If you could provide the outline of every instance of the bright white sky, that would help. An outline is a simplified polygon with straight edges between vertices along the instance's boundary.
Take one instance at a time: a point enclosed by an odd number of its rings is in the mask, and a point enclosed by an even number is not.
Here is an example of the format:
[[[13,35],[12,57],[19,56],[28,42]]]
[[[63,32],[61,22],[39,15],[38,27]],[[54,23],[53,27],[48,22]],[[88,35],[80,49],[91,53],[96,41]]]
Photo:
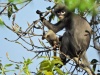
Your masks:
[[[11,31],[5,27],[0,27],[0,35],[1,33],[0,38],[0,60],[2,60],[3,64],[12,63],[10,62],[9,62],[6,56],[6,52],[8,52],[10,59],[16,61],[16,62],[23,61],[23,57],[27,58],[31,58],[34,57],[34,53],[26,51],[23,47],[18,44],[6,41],[4,38],[9,38],[7,39],[13,40],[17,38],[16,34],[15,34]],[[24,31],[27,27],[28,26],[27,23],[28,22],[31,24],[33,21],[39,19],[39,17],[36,13],[36,10],[46,11],[46,7],[51,6],[52,8],[53,4],[54,3],[47,2],[43,0],[33,0],[33,2],[32,2],[24,8],[17,13],[16,14],[16,18],[15,22],[20,26],[21,26]],[[87,55],[90,62],[93,58],[96,59],[94,58],[98,59],[98,55],[96,51],[97,50],[92,49],[94,48],[89,48],[87,52]],[[32,71],[36,71],[36,66],[38,66],[38,63],[36,63],[40,60],[34,60],[33,63],[33,65],[31,65],[30,70]],[[3,19],[6,24],[10,26],[12,25],[12,21],[11,21],[12,19],[9,20],[7,16],[2,16]],[[40,44],[36,42],[38,42],[38,38],[37,40],[38,37],[32,39],[34,39],[34,43],[36,43],[36,45]],[[0,0],[0,1],[4,2],[4,0]],[[38,33],[40,33],[39,31]]]

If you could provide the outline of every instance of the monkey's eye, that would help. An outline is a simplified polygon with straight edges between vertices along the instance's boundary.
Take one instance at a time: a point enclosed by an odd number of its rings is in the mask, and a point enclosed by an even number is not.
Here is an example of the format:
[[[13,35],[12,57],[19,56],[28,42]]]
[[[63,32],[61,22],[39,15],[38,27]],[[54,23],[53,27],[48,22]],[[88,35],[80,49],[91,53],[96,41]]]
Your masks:
[[[57,11],[57,14],[65,14],[65,11],[63,10],[59,10],[61,11]]]
[[[61,11],[57,11],[57,13],[61,13]]]
[[[64,12],[60,12],[63,14],[65,14],[65,11],[62,11]]]
[[[61,11],[62,14],[65,14],[65,11]]]

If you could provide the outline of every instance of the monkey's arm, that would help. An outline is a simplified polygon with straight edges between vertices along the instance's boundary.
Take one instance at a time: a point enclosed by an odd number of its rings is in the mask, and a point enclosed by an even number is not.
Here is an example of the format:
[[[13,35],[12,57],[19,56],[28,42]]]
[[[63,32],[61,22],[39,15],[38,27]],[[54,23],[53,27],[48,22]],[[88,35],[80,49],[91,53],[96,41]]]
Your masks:
[[[63,24],[61,24],[63,23],[59,21],[57,24],[53,24],[48,21],[45,19],[42,20],[42,21],[45,26],[49,29],[50,29],[55,33],[56,33],[64,28]]]

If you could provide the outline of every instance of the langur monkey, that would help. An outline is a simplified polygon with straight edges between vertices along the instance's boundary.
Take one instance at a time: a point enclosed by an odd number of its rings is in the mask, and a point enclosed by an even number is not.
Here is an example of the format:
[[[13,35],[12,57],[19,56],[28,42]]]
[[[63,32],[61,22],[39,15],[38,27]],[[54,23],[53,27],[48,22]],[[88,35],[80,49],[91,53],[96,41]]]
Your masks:
[[[44,37],[42,37],[43,41],[45,38],[50,44],[53,48],[54,52],[54,56],[56,56],[56,48],[59,48],[59,39],[55,33],[51,30],[48,30],[46,34],[42,36]]]

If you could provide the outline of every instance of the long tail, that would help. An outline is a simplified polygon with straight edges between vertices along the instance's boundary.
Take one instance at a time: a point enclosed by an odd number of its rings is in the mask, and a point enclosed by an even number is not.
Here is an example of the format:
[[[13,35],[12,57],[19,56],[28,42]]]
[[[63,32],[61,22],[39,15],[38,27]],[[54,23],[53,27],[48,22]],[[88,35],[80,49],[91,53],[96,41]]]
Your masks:
[[[85,66],[89,68],[90,68],[90,64],[88,60],[86,55],[86,51],[85,50],[81,57],[82,59],[82,61],[84,65]]]
[[[84,53],[81,58],[82,58],[82,60],[84,67],[86,67],[91,71],[89,72],[93,74],[91,75],[95,75],[95,74],[92,70],[90,66],[89,60],[88,62],[86,55],[86,52],[84,52]],[[89,73],[89,75],[90,75],[90,74]]]

